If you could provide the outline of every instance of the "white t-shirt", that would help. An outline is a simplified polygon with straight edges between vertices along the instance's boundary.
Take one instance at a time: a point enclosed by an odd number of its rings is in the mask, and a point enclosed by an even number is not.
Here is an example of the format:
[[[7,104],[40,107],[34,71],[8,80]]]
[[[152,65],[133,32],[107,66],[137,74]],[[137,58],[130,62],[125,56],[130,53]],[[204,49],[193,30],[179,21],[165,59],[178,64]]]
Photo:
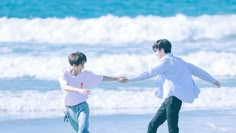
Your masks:
[[[103,78],[103,76],[101,75],[97,75],[93,73],[90,71],[86,71],[86,70],[82,72],[75,76],[71,74],[69,70],[65,70],[63,73],[63,75],[58,78],[60,79],[58,79],[61,86],[61,89],[64,85],[68,85],[73,87],[82,88],[91,89],[97,86],[102,82]],[[67,91],[63,91],[65,100],[64,98],[65,105],[69,106],[73,106],[83,102],[87,100],[88,99],[88,95],[85,95],[78,92]]]

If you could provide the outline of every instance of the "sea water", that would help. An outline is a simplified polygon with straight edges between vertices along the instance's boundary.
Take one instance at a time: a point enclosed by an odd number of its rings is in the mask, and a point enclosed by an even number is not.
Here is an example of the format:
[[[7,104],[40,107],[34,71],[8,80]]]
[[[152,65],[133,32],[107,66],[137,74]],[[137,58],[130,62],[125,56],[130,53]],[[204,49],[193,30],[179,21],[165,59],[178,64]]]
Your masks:
[[[142,0],[138,1],[132,0],[120,1],[116,0],[110,1],[75,1],[19,0],[15,1],[1,0],[0,5],[0,106],[0,132],[28,132],[27,128],[20,128],[19,121],[28,124],[30,129],[39,128],[46,128],[40,132],[59,131],[63,132],[69,131],[73,132],[69,125],[62,122],[63,112],[63,96],[57,78],[63,69],[69,67],[67,59],[69,53],[79,51],[85,53],[88,61],[85,65],[85,70],[90,70],[97,74],[112,76],[124,76],[131,77],[151,68],[157,64],[158,60],[152,50],[152,45],[156,40],[165,38],[171,41],[173,46],[172,50],[174,55],[178,56],[191,63],[203,68],[221,82],[222,87],[218,88],[207,82],[194,78],[201,92],[193,104],[183,104],[180,115],[180,131],[189,133],[193,129],[206,133],[224,132],[231,133],[236,132],[234,126],[236,115],[236,44],[236,2],[232,0],[223,1],[219,0],[197,1],[170,1],[148,1]],[[106,82],[93,89],[88,101],[91,111],[91,131],[101,133],[120,132],[124,133],[128,132],[141,133],[146,132],[146,127],[152,116],[164,100],[154,96],[155,79],[148,80],[132,83],[122,84],[114,82]],[[166,123],[160,131],[167,132]],[[39,126],[43,123],[50,123],[46,126]],[[56,128],[48,130],[49,125]]]

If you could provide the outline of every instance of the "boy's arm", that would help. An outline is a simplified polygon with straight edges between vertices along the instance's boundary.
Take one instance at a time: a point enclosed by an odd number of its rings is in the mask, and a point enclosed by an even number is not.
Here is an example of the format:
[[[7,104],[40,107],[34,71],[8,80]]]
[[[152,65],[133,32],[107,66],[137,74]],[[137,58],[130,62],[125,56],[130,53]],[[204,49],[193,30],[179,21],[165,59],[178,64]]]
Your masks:
[[[65,91],[69,91],[76,92],[83,94],[89,94],[92,92],[88,89],[82,88],[78,88],[67,85],[65,85],[61,88]]]
[[[120,77],[113,77],[107,76],[103,76],[103,81],[119,81],[120,79]]]
[[[91,93],[89,89],[82,88],[78,88],[70,86],[69,86],[64,78],[64,76],[63,78],[62,76],[58,78],[60,85],[62,90],[65,91],[77,92],[82,94],[86,94],[84,95],[89,94]]]

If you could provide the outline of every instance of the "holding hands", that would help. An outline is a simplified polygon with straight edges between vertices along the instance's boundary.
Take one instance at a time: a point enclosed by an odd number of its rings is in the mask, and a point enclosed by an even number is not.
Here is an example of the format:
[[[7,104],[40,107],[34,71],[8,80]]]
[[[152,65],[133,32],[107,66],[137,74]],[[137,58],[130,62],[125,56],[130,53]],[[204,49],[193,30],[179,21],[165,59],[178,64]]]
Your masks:
[[[116,81],[121,83],[125,83],[129,81],[129,79],[123,76],[119,77],[118,76]]]
[[[125,77],[119,77],[118,80],[118,82],[123,83],[129,82],[128,81],[129,79]]]

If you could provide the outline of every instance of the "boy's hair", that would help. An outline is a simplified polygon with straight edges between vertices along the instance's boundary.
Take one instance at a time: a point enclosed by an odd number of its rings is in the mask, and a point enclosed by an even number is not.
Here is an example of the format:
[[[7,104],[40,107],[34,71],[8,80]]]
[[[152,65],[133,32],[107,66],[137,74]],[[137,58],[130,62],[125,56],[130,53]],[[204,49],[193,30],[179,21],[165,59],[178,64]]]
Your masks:
[[[159,39],[161,40],[157,40],[154,44],[152,48],[154,50],[155,49],[159,49],[159,50],[163,48],[165,53],[171,53],[171,43],[166,39]]]
[[[69,62],[69,63],[71,66],[76,65],[77,66],[83,63],[87,62],[87,58],[86,58],[85,54],[78,52],[74,53],[71,53],[68,58]]]

